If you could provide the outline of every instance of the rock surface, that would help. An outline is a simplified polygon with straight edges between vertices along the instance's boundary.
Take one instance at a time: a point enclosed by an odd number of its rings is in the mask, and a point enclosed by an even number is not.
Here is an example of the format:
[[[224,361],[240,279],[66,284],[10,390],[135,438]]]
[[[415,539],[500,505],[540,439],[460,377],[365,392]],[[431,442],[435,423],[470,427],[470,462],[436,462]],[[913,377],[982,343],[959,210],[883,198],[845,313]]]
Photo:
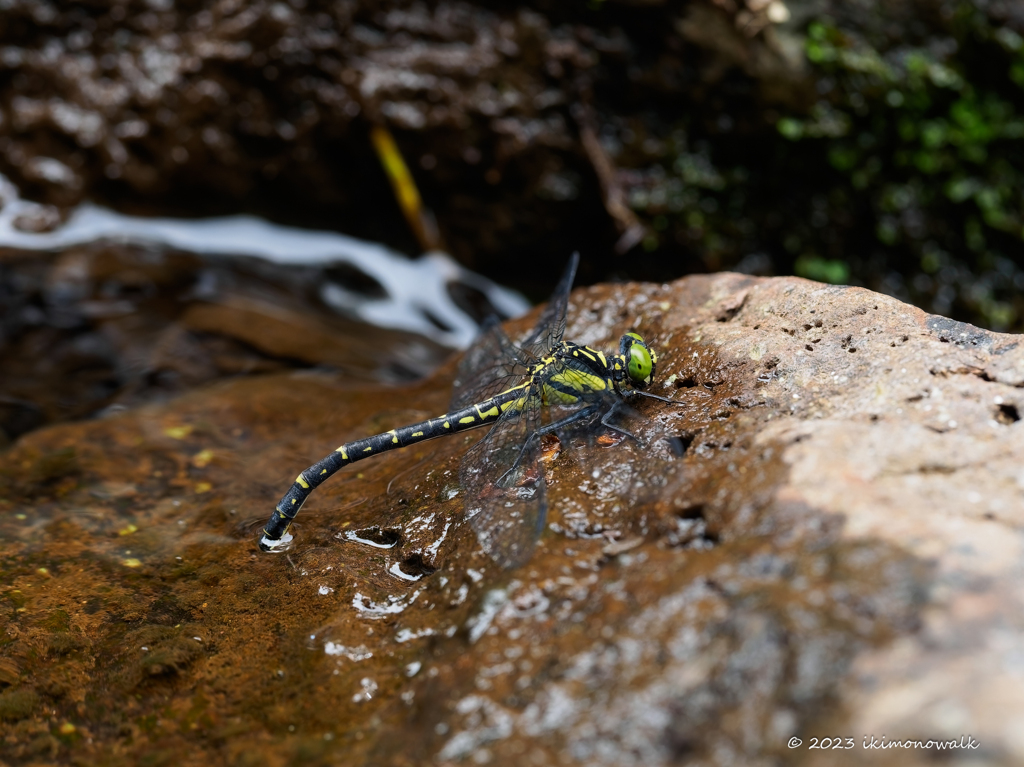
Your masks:
[[[254,534],[297,471],[343,441],[443,412],[453,368],[400,393],[317,374],[276,374],[228,382],[96,421],[54,426],[27,434],[0,456],[3,622],[0,695],[4,758],[12,764],[75,759],[87,762],[441,764],[927,764],[939,757],[935,749],[868,750],[862,738],[972,740],[977,749],[952,752],[952,761],[997,764],[1023,761],[1024,595],[1021,588],[1024,511],[1024,349],[1019,339],[956,323],[861,289],[720,273],[662,285],[598,286],[573,293],[566,338],[609,349],[627,328],[641,331],[660,351],[656,392],[682,403],[640,402],[634,428],[641,440],[565,440],[546,466],[552,512],[534,558],[519,570],[504,573],[486,558],[461,516],[456,467],[473,435],[412,447],[360,465],[321,487],[302,510],[292,548],[280,557],[257,554]],[[812,750],[813,739],[853,738],[850,750]]]

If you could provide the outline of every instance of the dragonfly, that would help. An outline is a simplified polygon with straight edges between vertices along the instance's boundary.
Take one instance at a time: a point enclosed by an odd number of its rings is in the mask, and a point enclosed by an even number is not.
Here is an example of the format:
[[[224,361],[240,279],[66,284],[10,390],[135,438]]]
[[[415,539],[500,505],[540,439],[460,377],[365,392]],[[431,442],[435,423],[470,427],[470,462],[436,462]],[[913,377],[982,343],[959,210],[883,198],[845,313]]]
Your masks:
[[[513,568],[528,560],[545,525],[547,508],[544,466],[544,436],[597,425],[635,439],[634,435],[614,421],[617,416],[629,411],[627,402],[636,395],[681,405],[674,400],[644,391],[654,379],[658,355],[639,333],[631,331],[621,336],[618,353],[609,353],[563,340],[569,296],[580,258],[575,252],[533,330],[518,343],[512,341],[495,318],[488,320],[458,367],[449,413],[345,444],[300,473],[277,505],[258,542],[262,550],[271,551],[292,539],[288,529],[313,490],[347,465],[381,453],[487,425],[493,428],[464,455],[458,474],[465,512],[484,550],[502,567]]]

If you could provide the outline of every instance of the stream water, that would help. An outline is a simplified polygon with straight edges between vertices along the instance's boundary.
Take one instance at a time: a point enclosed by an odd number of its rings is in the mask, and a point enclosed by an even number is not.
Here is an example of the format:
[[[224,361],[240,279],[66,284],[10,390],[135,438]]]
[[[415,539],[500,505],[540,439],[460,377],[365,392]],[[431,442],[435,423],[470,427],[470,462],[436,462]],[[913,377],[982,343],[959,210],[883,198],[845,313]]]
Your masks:
[[[72,210],[65,221],[49,231],[35,232],[19,229],[17,221],[36,216],[42,206],[20,198],[16,187],[0,175],[0,246],[25,250],[52,251],[105,242],[187,252],[203,256],[252,256],[282,266],[334,266],[341,263],[360,273],[361,280],[375,285],[371,296],[326,279],[319,292],[325,304],[373,325],[418,333],[450,347],[466,347],[475,335],[479,323],[452,299],[450,285],[460,283],[479,292],[499,316],[506,318],[523,314],[530,306],[521,296],[467,270],[443,253],[429,253],[418,259],[407,258],[386,247],[333,232],[307,230],[276,224],[256,217],[244,215],[196,220],[134,217],[89,203]]]

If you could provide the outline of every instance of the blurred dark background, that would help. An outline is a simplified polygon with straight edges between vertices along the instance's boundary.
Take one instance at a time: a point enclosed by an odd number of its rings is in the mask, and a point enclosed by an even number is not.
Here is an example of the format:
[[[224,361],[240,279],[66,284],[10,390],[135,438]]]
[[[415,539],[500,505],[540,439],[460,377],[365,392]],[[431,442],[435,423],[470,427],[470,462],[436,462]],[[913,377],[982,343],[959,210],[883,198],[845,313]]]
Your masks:
[[[463,263],[538,300],[544,297],[572,249],[585,254],[581,282],[615,279],[667,280],[689,273],[729,269],[861,285],[908,300],[930,311],[998,330],[1024,329],[1022,182],[1024,148],[1024,7],[1017,3],[952,0],[690,0],[603,0],[520,3],[185,0],[134,0],[64,3],[10,0],[0,18],[0,169],[30,198],[54,206],[25,228],[47,229],[85,198],[131,213],[188,216],[252,212],[283,223],[335,230],[383,242],[414,256],[423,249],[403,217],[368,136],[373,124],[389,128],[414,177],[446,248]]]
[[[622,280],[670,281],[684,274],[730,269],[757,274],[789,274],[883,291],[932,311],[997,331],[1024,331],[1024,4],[981,0],[596,0],[529,3],[184,0],[126,0],[66,3],[7,0],[0,15],[0,170],[25,198],[42,204],[12,223],[25,232],[53,230],[84,200],[132,214],[187,217],[253,213],[279,223],[339,231],[417,256],[432,245],[536,301],[545,300],[571,250],[584,254],[579,283]],[[52,421],[83,417],[182,391],[222,377],[312,367],[384,383],[415,379],[436,368],[448,349],[413,334],[375,330],[372,360],[358,344],[361,326],[323,301],[325,284],[372,298],[381,286],[353,268],[298,268],[103,242],[47,254],[0,247],[0,443]],[[400,156],[409,167],[424,204],[404,214],[382,164]],[[478,319],[488,308],[477,290],[455,286],[451,298]],[[381,150],[382,131],[393,138],[396,152]]]
[[[415,254],[421,249],[399,212],[368,136],[372,123],[389,127],[438,223],[443,243],[461,262],[540,299],[569,250],[587,255],[583,280],[668,280],[689,272],[732,269],[862,285],[995,330],[1021,330],[1024,313],[1022,171],[1024,124],[1024,9],[1017,3],[941,1],[738,0],[541,2],[524,5],[484,2],[265,2],[140,0],[68,3],[13,0],[0,19],[0,169],[31,197],[64,210],[86,197],[131,212],[201,216],[246,211],[287,223],[340,230]]]

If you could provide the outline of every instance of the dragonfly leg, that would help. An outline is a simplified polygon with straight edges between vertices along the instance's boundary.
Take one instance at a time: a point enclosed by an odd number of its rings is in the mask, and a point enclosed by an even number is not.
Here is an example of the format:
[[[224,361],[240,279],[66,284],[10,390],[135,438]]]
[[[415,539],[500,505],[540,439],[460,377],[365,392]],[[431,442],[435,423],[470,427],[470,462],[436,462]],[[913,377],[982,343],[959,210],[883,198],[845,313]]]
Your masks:
[[[672,404],[680,405],[684,404],[683,402],[647,392],[636,390],[632,390],[630,393],[634,395],[642,396],[648,398],[654,399]]]
[[[615,414],[622,404],[621,401],[616,401],[612,407],[600,418],[600,423],[607,428],[624,435],[639,443],[639,439],[634,434],[626,429],[611,423],[609,419]]]
[[[543,427],[533,432],[524,443],[513,465],[497,480],[496,484],[501,486],[505,479],[517,469],[527,450],[533,441],[566,426],[593,416],[598,410],[599,405],[591,405],[567,417]]]

